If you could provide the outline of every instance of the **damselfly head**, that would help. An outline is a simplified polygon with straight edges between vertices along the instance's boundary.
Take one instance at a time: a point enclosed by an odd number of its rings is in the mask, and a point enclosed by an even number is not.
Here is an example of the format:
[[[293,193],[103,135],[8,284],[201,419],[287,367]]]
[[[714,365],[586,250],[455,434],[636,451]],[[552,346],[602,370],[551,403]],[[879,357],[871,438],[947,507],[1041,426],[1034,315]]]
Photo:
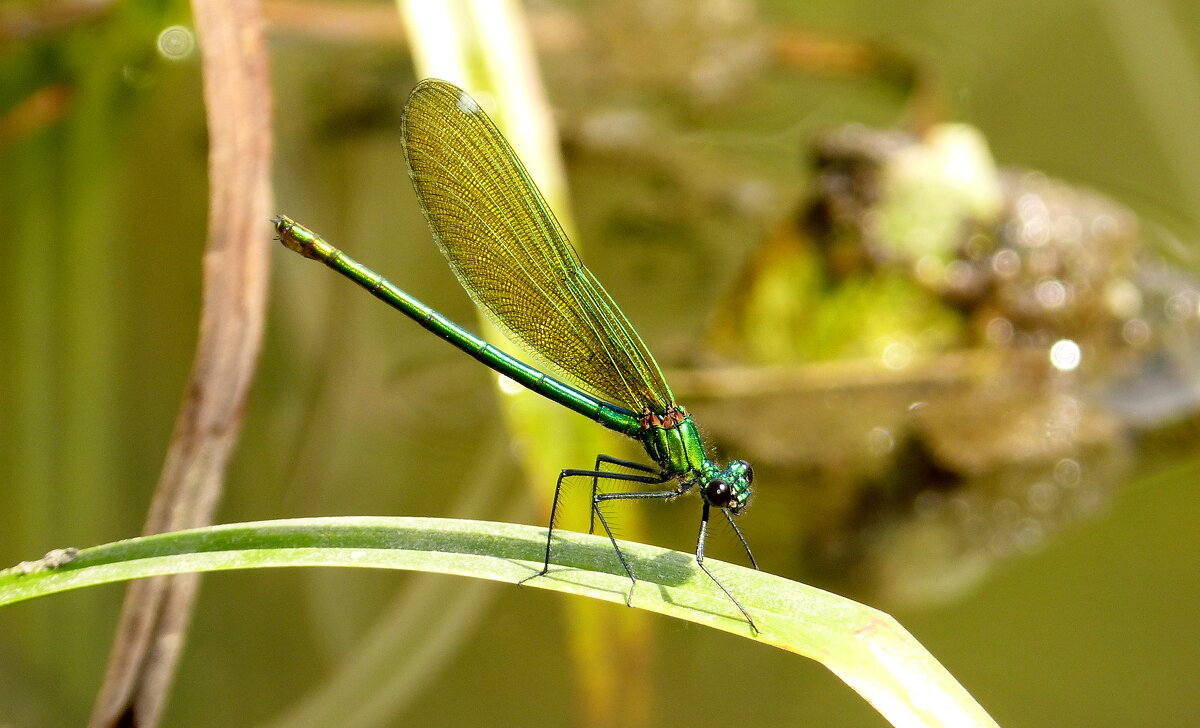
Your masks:
[[[734,460],[724,469],[714,468],[704,476],[701,490],[702,498],[711,506],[729,511],[732,515],[737,515],[747,504],[750,499],[752,490],[753,472],[751,465],[744,460]]]

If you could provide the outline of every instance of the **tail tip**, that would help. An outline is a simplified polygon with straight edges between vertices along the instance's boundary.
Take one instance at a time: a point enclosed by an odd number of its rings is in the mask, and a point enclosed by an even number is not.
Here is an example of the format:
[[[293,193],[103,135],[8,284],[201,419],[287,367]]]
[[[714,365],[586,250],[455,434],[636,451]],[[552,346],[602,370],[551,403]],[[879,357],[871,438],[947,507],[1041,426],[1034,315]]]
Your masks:
[[[289,249],[309,258],[316,258],[312,250],[312,245],[315,235],[285,215],[278,214],[271,221],[276,233],[276,239]]]

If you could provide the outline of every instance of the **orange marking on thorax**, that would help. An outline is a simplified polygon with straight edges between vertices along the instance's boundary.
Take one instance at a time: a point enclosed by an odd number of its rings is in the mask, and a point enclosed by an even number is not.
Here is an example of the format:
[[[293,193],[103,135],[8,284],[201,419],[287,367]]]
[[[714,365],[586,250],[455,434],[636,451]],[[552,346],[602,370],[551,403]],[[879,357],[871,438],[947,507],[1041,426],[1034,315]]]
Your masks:
[[[683,407],[672,404],[663,415],[659,415],[651,411],[647,406],[639,418],[640,429],[643,433],[653,427],[658,427],[669,429],[677,427],[683,423],[687,415]]]

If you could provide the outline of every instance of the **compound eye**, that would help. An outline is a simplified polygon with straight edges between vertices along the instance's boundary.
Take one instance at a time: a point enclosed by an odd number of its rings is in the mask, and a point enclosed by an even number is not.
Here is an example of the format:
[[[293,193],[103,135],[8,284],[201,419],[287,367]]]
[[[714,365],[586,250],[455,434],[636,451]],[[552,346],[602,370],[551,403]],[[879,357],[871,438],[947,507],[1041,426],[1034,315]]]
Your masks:
[[[736,461],[741,467],[747,484],[753,483],[753,470],[751,465],[747,462],[743,460]]]
[[[724,508],[728,506],[732,497],[732,489],[726,481],[718,479],[710,482],[705,486],[704,494],[707,502],[713,506],[720,508]]]

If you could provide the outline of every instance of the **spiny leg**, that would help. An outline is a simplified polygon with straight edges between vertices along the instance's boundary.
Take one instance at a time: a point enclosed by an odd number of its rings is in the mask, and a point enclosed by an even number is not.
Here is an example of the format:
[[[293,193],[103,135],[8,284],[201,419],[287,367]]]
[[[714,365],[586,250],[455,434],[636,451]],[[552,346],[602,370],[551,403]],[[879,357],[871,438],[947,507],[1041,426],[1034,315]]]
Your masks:
[[[754,634],[757,635],[759,632],[753,620],[747,611],[736,598],[704,564],[704,554],[710,511],[709,503],[704,503],[696,553],[696,560],[698,565],[713,581],[735,605],[744,616]],[[734,526],[735,531],[741,539],[741,532]],[[741,542],[745,545],[744,537]],[[751,555],[752,563],[754,557]]]
[[[543,568],[538,572],[517,583],[523,583],[531,579],[544,575],[548,572],[553,535],[555,529],[564,481],[568,478],[577,477],[591,477],[594,481],[598,479],[614,480],[652,485],[662,483],[665,479],[663,475],[640,475],[608,471],[579,469],[564,469],[560,474],[557,481],[551,510]],[[595,507],[594,499],[591,506]],[[612,533],[608,534],[612,540]],[[621,559],[624,564],[623,555]]]
[[[621,563],[632,582],[630,590],[626,596],[626,605],[630,607],[633,591],[637,580],[629,563],[619,546],[611,529],[603,513],[600,509],[600,503],[609,500],[640,500],[653,499],[670,500],[686,492],[692,486],[682,482],[677,488],[667,491],[661,491],[626,493],[598,493],[593,500],[593,512],[600,520]],[[670,478],[664,473],[657,482],[665,482]]]
[[[656,482],[666,482],[670,477],[662,473],[659,468],[643,464],[639,462],[618,458],[604,454],[597,454],[594,468],[596,473],[619,471],[603,471],[601,465],[605,463],[622,467],[641,472],[654,474],[661,479]],[[595,503],[601,478],[597,475],[592,477],[591,503]],[[591,508],[589,512],[589,534],[594,534],[595,514],[595,509]]]
[[[752,566],[756,570],[760,570],[755,558],[746,540],[729,511],[722,509],[722,511],[737,537],[741,543],[749,558]]]

